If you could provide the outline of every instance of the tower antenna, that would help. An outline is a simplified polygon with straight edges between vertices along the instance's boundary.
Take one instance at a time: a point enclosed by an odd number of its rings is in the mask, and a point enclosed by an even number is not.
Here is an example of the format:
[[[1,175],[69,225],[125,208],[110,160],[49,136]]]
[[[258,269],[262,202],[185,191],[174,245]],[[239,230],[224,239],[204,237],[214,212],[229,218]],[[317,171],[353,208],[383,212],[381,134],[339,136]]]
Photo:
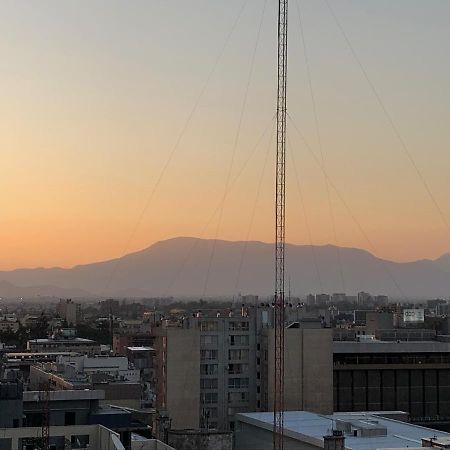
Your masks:
[[[276,235],[275,246],[275,287],[274,310],[274,404],[273,439],[273,450],[283,450],[284,398],[284,357],[285,335],[285,204],[286,122],[287,59],[288,0],[279,0],[278,17],[278,63],[277,67],[278,75],[277,104],[277,137],[276,160],[276,187],[275,210]]]

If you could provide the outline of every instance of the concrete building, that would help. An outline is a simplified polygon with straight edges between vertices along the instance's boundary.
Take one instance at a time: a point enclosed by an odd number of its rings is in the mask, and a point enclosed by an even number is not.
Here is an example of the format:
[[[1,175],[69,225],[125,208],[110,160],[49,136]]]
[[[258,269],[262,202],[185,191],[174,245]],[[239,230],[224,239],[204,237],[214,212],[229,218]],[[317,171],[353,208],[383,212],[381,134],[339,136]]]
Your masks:
[[[335,304],[342,302],[349,300],[348,299],[347,295],[344,293],[333,293],[331,296],[331,301]]]
[[[372,295],[369,293],[362,291],[357,293],[357,304],[360,306],[366,305],[368,303],[373,300]]]
[[[114,379],[132,382],[139,382],[140,378],[140,370],[135,368],[130,365],[128,358],[124,357],[102,356],[98,356],[88,357],[87,355],[75,356],[59,356],[56,361],[56,365],[58,365],[58,371],[65,377],[73,379],[76,378],[77,374],[87,375],[87,376],[98,373],[111,375]]]
[[[330,301],[330,295],[328,294],[316,294],[315,299],[315,304],[318,306],[326,306]]]
[[[70,299],[60,299],[59,303],[57,304],[56,311],[59,316],[66,321],[69,326],[76,326],[80,322],[81,318],[81,305],[74,302]]]
[[[49,338],[35,339],[29,340],[27,343],[27,350],[31,352],[77,352],[83,354],[100,354],[100,345],[93,340],[77,337],[74,329],[60,329]]]
[[[155,367],[157,383],[155,387],[157,408],[160,412],[165,411],[170,418],[172,429],[184,428],[198,429],[200,425],[200,355],[199,347],[200,339],[199,330],[195,328],[191,329],[173,328],[161,328],[155,331],[155,339],[154,343],[156,352]]]
[[[0,378],[4,379],[8,379],[11,374],[15,374],[14,378],[18,378],[27,383],[29,379],[30,367],[35,364],[41,362],[55,362],[59,356],[67,356],[72,357],[79,356],[79,354],[74,352],[45,352],[40,353],[22,352],[8,352],[3,354],[0,369]]]
[[[365,320],[366,334],[372,335],[376,335],[379,330],[388,330],[393,329],[393,313],[388,312],[374,311],[367,311]]]
[[[141,407],[142,389],[139,369],[129,368],[127,358],[104,357],[88,358],[84,356],[79,357],[62,357],[54,363],[39,363],[31,367],[29,385],[31,390],[41,390],[43,385],[49,385],[51,390],[73,390],[96,389],[104,391],[105,397],[103,404],[113,404],[119,406],[124,406],[137,409]]]
[[[14,382],[0,381],[0,428],[16,428],[22,426],[23,410],[23,404],[22,400],[23,394],[23,387],[21,382]]]
[[[10,314],[6,314],[0,315],[0,333],[11,332],[16,333],[19,327],[19,323],[17,319],[15,314],[14,314],[8,313]]]
[[[285,450],[342,449],[357,449],[372,450],[418,448],[429,446],[430,440],[434,442],[448,442],[450,434],[419,426],[408,423],[404,413],[400,412],[388,412],[370,413],[366,412],[350,413],[337,413],[330,415],[322,415],[301,411],[285,412],[284,419],[284,446]],[[251,449],[268,450],[273,449],[273,412],[263,413],[244,413],[236,415],[235,450],[247,450]],[[435,446],[439,448],[449,448],[443,447]]]
[[[333,411],[332,399],[333,395],[332,389],[333,383],[332,374],[333,370],[332,365],[332,329],[304,328],[300,327],[288,327],[285,331],[285,410],[305,410],[313,412],[329,413]],[[274,346],[274,329],[267,329],[267,340],[264,346],[263,357],[265,362],[262,374],[262,383],[261,388],[264,393],[263,402],[259,410],[266,411],[272,409],[273,405]]]
[[[259,411],[269,410],[272,401],[271,397],[273,366],[273,331],[271,327],[272,307],[256,308],[252,307],[230,312],[205,311],[185,320],[179,327],[160,328],[154,344],[156,355],[156,403],[159,410],[166,410],[173,423],[172,428],[205,428],[223,430],[233,430],[235,413],[254,410]],[[309,408],[313,411],[332,412],[332,330],[321,329],[320,321],[315,320],[295,322],[287,329],[286,360],[289,376],[286,382],[290,409]],[[314,349],[314,354],[302,350],[302,346]],[[184,409],[188,402],[190,409]],[[197,416],[191,411],[199,411]]]
[[[233,433],[229,432],[213,430],[168,430],[167,437],[168,444],[178,450],[233,450]]]
[[[119,355],[127,356],[127,347],[153,347],[153,336],[149,333],[124,333],[122,329],[122,333],[113,333],[113,350],[114,354]]]
[[[155,354],[155,350],[153,347],[137,346],[138,347],[132,346],[130,347],[126,347],[126,355],[129,361],[134,367],[140,371],[140,378],[142,382],[147,382],[154,385],[156,381],[155,377],[154,362]]]
[[[50,448],[57,450],[77,449],[90,450],[126,450],[120,439],[119,434],[101,425],[76,425],[74,426],[50,426]],[[0,445],[0,450],[34,450],[37,446],[41,437],[41,427],[24,427],[22,428],[5,428],[1,430]],[[129,448],[132,450],[174,450],[173,448],[155,439],[141,439],[143,440],[131,442]]]

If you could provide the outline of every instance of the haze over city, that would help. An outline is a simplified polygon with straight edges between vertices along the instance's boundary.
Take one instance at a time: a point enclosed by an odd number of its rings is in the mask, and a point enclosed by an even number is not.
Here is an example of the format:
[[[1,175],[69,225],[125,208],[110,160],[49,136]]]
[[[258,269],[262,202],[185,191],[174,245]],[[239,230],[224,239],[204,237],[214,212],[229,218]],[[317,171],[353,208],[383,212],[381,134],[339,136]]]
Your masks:
[[[272,136],[275,88],[276,2],[251,1],[135,2],[42,2],[3,2],[0,6],[1,48],[0,69],[0,121],[1,171],[0,268],[70,266],[123,256],[164,239],[180,236],[273,242],[274,161]],[[424,180],[446,220],[450,220],[448,178],[450,159],[449,99],[450,58],[450,3],[439,1],[329,1],[341,29],[325,3],[312,0],[299,2],[305,47],[301,37],[297,6],[291,4],[289,78],[287,241],[298,244],[330,244],[367,249],[379,257],[401,262],[436,257],[450,251],[450,232],[425,187]],[[422,176],[413,167],[364,74],[368,76]],[[313,106],[316,110],[328,187],[318,160],[320,150]],[[294,127],[300,128],[315,156],[307,148]],[[315,103],[311,99],[305,49]],[[305,205],[303,209],[297,186],[296,171]],[[223,209],[209,220],[224,198]]]

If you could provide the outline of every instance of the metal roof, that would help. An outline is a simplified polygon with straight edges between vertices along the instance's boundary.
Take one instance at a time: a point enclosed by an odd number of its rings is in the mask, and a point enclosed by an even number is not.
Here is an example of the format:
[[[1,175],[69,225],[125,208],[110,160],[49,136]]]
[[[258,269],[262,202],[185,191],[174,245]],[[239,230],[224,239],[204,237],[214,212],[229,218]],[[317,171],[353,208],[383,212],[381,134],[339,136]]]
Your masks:
[[[386,427],[386,435],[380,436],[363,437],[345,433],[345,449],[364,450],[375,450],[385,448],[421,447],[421,439],[433,437],[440,439],[450,439],[450,433],[443,432],[392,419],[385,418],[380,415],[384,413],[363,412],[349,413],[335,413],[331,415],[322,415],[301,411],[285,411],[284,416],[284,435],[293,439],[305,442],[323,449],[323,436],[330,434],[336,420],[352,422],[363,421],[374,421],[377,425]],[[240,413],[235,416],[238,421],[246,423],[272,431],[273,427],[273,412],[256,412],[254,413]]]

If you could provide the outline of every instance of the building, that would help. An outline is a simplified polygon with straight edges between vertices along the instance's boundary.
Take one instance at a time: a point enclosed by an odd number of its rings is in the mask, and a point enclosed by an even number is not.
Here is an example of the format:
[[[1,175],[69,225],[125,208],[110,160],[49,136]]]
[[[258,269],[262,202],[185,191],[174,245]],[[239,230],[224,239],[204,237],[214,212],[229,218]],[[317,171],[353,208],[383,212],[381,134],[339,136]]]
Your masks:
[[[19,323],[17,319],[15,314],[7,313],[6,314],[0,315],[0,333],[11,332],[16,333],[19,328]]]
[[[154,365],[155,349],[152,347],[137,346],[139,347],[126,347],[126,355],[129,361],[134,367],[140,371],[140,378],[142,382],[155,383],[155,374]]]
[[[200,334],[197,328],[188,329],[169,327],[169,328],[154,329],[155,337],[154,345],[156,354],[155,359],[156,384],[155,388],[156,394],[156,408],[161,412],[166,411],[173,429],[189,428],[196,429],[200,427],[200,372],[207,368],[200,369]],[[217,372],[217,364],[215,368],[210,365],[206,371],[211,375]]]
[[[50,426],[49,430],[50,436],[50,448],[56,450],[78,449],[101,450],[126,450],[120,439],[120,435],[108,428],[101,425],[75,425],[73,426]],[[42,434],[41,427],[23,427],[21,428],[5,428],[1,430],[0,447],[3,450],[34,450],[39,444]],[[142,439],[138,441],[131,441],[128,448],[132,450],[174,450],[173,448],[155,439]]]
[[[357,293],[357,303],[360,307],[361,306],[365,305],[374,299],[372,297],[369,293],[362,291]]]
[[[334,411],[362,411],[401,410],[409,413],[412,422],[446,429],[449,428],[450,406],[450,343],[434,341],[407,342],[401,341],[375,341],[366,342],[333,342]]]
[[[331,301],[335,304],[347,301],[348,299],[346,294],[344,293],[333,293],[331,296]]]
[[[172,428],[206,428],[222,430],[233,430],[235,414],[247,411],[263,411],[270,408],[273,367],[273,331],[271,325],[273,309],[269,307],[245,307],[238,310],[225,313],[217,311],[201,312],[183,321],[179,326],[154,328],[155,340],[156,405],[159,411],[166,411],[173,422]],[[332,337],[331,330],[322,329],[319,320],[294,321],[286,331],[286,365],[290,376],[285,383],[289,394],[288,409],[307,407],[314,411],[332,412]],[[306,348],[315,350],[314,354],[307,352]]]
[[[18,378],[22,380],[26,383],[29,379],[30,367],[39,362],[55,362],[59,356],[70,356],[72,357],[80,355],[74,352],[45,352],[40,353],[20,352],[8,352],[3,355],[1,363],[0,374],[1,378],[5,379],[9,378],[10,374],[15,374],[15,378]]]
[[[23,387],[22,383],[15,381],[10,382],[8,381],[0,381],[0,428],[17,428],[22,426],[23,410],[23,403],[22,399],[23,395]]]
[[[434,442],[449,442],[450,434],[432,429],[418,426],[407,422],[407,415],[401,412],[386,412],[372,413],[366,412],[344,413],[335,413],[331,415],[322,415],[301,411],[289,411],[284,413],[284,449],[306,450],[321,449],[334,450],[357,449],[372,450],[418,448],[429,446],[430,440]],[[241,413],[236,416],[235,450],[246,450],[250,449],[269,450],[273,449],[273,412],[263,412],[261,413]],[[438,448],[449,448],[443,446]]]
[[[312,412],[329,413],[333,411],[332,394],[332,329],[320,329],[320,323],[315,322],[315,327],[310,327],[314,322],[307,322],[305,328],[300,323],[285,329],[285,375],[284,379],[285,393],[285,410],[292,410],[304,409]],[[271,328],[266,331],[266,339],[262,346],[262,357],[263,361],[261,390],[263,394],[262,403],[257,405],[259,411],[267,411],[271,409],[273,404],[273,376],[275,372],[274,367],[274,330]]]
[[[81,305],[74,302],[70,299],[60,299],[60,300],[56,307],[56,310],[59,317],[65,320],[69,326],[76,326],[79,322],[81,318]]]
[[[389,330],[393,329],[393,313],[389,312],[375,311],[367,311],[366,314],[365,320],[366,334],[372,335],[376,335],[378,331],[383,330]]]
[[[316,294],[315,299],[315,304],[318,306],[326,306],[330,301],[330,296],[329,294],[325,294],[321,293],[323,294]]]
[[[167,442],[173,447],[178,450],[228,450],[233,450],[233,433],[229,431],[204,430],[168,430],[167,435]]]
[[[33,390],[38,390],[48,384],[51,390],[67,390],[98,389],[104,391],[105,397],[103,404],[113,404],[119,406],[124,406],[137,409],[141,407],[142,389],[140,381],[140,370],[129,366],[127,358],[123,357],[100,357],[89,358],[85,356],[59,357],[55,363],[41,363],[31,366],[29,386]]]
[[[49,338],[35,339],[27,341],[27,350],[31,352],[77,352],[83,354],[96,354],[100,353],[100,345],[93,340],[77,337],[74,329],[60,329]]]
[[[118,355],[122,355],[126,356],[128,347],[153,347],[153,338],[152,334],[148,333],[122,333],[114,333],[113,338],[113,350],[114,354]]]

